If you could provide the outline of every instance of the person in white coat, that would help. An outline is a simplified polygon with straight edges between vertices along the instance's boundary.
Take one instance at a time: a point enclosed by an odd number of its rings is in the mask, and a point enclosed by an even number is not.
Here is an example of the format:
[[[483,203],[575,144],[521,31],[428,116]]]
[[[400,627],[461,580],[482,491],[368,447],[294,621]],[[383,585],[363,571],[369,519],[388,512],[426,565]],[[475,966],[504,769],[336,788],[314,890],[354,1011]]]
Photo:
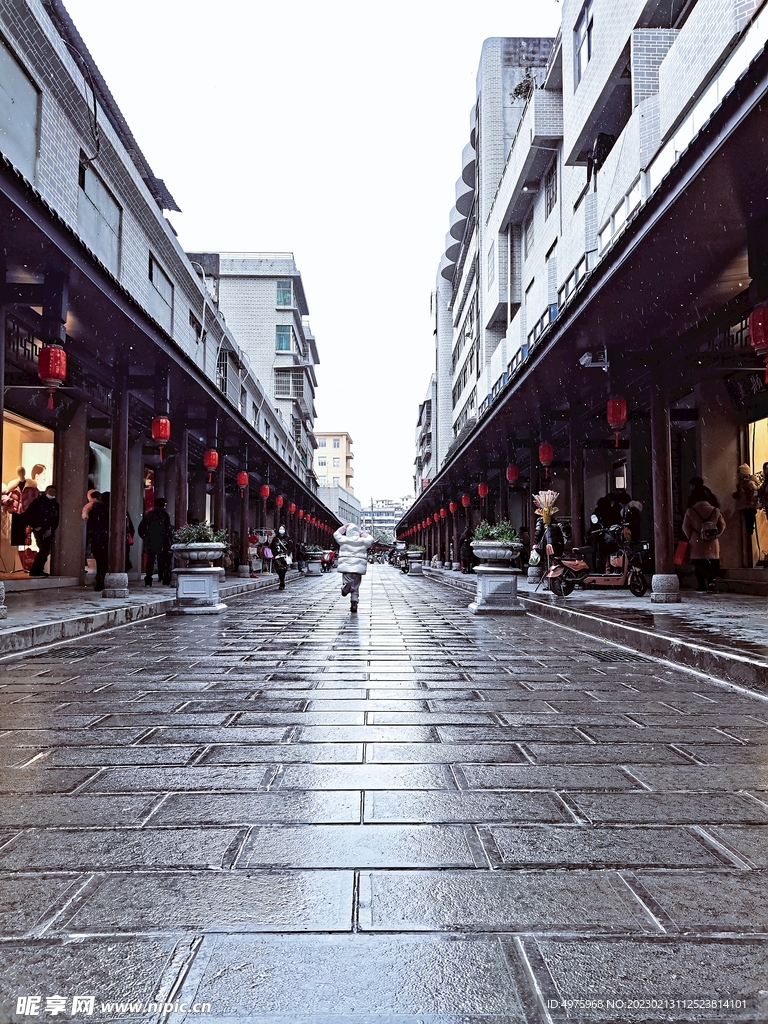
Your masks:
[[[334,534],[334,539],[340,547],[337,570],[343,574],[343,584],[341,592],[343,596],[350,595],[351,599],[350,611],[355,614],[358,609],[360,581],[367,570],[367,552],[374,542],[374,538],[360,529],[355,523],[349,523],[339,528]]]

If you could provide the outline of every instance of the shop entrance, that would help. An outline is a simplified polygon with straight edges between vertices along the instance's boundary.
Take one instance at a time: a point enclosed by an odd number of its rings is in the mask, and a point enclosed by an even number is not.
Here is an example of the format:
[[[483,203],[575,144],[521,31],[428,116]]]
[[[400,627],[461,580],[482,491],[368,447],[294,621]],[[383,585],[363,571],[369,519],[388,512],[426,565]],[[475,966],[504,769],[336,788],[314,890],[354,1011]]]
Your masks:
[[[54,435],[52,431],[35,422],[6,411],[3,418],[2,487],[0,521],[0,578],[13,578],[26,573],[37,549],[34,538],[26,528],[24,514],[31,503],[46,487],[54,483]]]
[[[765,507],[768,488],[768,418],[750,422],[748,431],[749,463],[760,485],[760,507],[757,513],[754,533],[752,537],[752,565],[768,566],[768,520]]]

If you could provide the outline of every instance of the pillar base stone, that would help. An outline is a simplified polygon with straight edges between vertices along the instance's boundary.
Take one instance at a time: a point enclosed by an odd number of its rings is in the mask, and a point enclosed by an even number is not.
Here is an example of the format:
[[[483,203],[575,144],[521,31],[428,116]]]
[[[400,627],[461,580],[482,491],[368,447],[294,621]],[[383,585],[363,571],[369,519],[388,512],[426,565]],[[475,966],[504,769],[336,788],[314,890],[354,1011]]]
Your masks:
[[[472,614],[521,615],[526,614],[526,610],[517,597],[517,581],[520,571],[515,569],[493,565],[479,565],[474,568],[477,579],[477,590],[475,599],[468,607]]]
[[[194,568],[173,569],[173,574],[176,585],[176,601],[169,614],[219,614],[228,607],[219,601],[219,586],[225,579],[224,569],[219,567],[198,567]]]
[[[106,573],[104,579],[104,588],[102,592],[102,597],[110,599],[123,599],[129,597],[128,580],[128,573]]]
[[[250,578],[251,574],[251,568],[250,564],[240,564],[238,567],[238,574],[237,572],[239,578]]]
[[[527,582],[529,586],[537,586],[544,575],[544,567],[540,565],[538,566],[529,566],[527,570]]]
[[[7,608],[5,604],[5,585],[3,581],[0,581],[0,620],[7,618]]]
[[[652,578],[652,591],[650,599],[652,603],[681,603],[679,580],[676,574],[655,574]]]

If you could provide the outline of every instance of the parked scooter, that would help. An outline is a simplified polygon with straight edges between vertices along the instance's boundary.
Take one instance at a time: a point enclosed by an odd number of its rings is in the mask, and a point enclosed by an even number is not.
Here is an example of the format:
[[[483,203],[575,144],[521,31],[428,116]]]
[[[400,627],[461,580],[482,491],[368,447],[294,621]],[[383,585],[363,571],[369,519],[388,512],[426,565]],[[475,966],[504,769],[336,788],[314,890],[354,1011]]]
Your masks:
[[[641,597],[647,592],[647,583],[641,569],[643,554],[651,548],[648,542],[632,543],[624,539],[624,526],[619,524],[603,530],[617,550],[610,557],[611,572],[593,573],[582,556],[583,549],[576,548],[572,557],[552,557],[550,567],[546,575],[550,589],[556,596],[567,597],[578,585],[585,589],[592,587],[627,587],[634,596]],[[593,525],[599,526],[598,516],[592,515]]]
[[[397,553],[397,566],[404,574],[408,574],[410,569],[409,560],[405,551],[404,550]]]

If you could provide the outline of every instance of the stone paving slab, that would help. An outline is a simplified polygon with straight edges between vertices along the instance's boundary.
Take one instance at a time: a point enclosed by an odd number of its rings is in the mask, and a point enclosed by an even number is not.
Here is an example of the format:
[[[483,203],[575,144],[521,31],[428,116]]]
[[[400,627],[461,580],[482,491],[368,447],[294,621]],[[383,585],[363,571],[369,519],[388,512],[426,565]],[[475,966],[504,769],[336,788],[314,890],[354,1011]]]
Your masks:
[[[470,617],[464,595],[376,566],[364,578],[359,615],[351,617],[335,577],[302,582],[286,592],[245,595],[212,622],[159,618],[0,662],[0,1002],[0,1018],[26,984],[53,993],[93,992],[100,1021],[316,1024],[552,1024],[556,1021],[763,1021],[766,966],[768,847],[768,703],[650,657],[610,661],[620,649],[531,616],[510,622]],[[690,1006],[611,1011],[545,1001],[582,998],[604,990],[615,997],[737,993],[752,1001],[724,1016]],[[117,995],[129,999],[211,1000],[210,1013],[101,1010],[101,1003]]]

